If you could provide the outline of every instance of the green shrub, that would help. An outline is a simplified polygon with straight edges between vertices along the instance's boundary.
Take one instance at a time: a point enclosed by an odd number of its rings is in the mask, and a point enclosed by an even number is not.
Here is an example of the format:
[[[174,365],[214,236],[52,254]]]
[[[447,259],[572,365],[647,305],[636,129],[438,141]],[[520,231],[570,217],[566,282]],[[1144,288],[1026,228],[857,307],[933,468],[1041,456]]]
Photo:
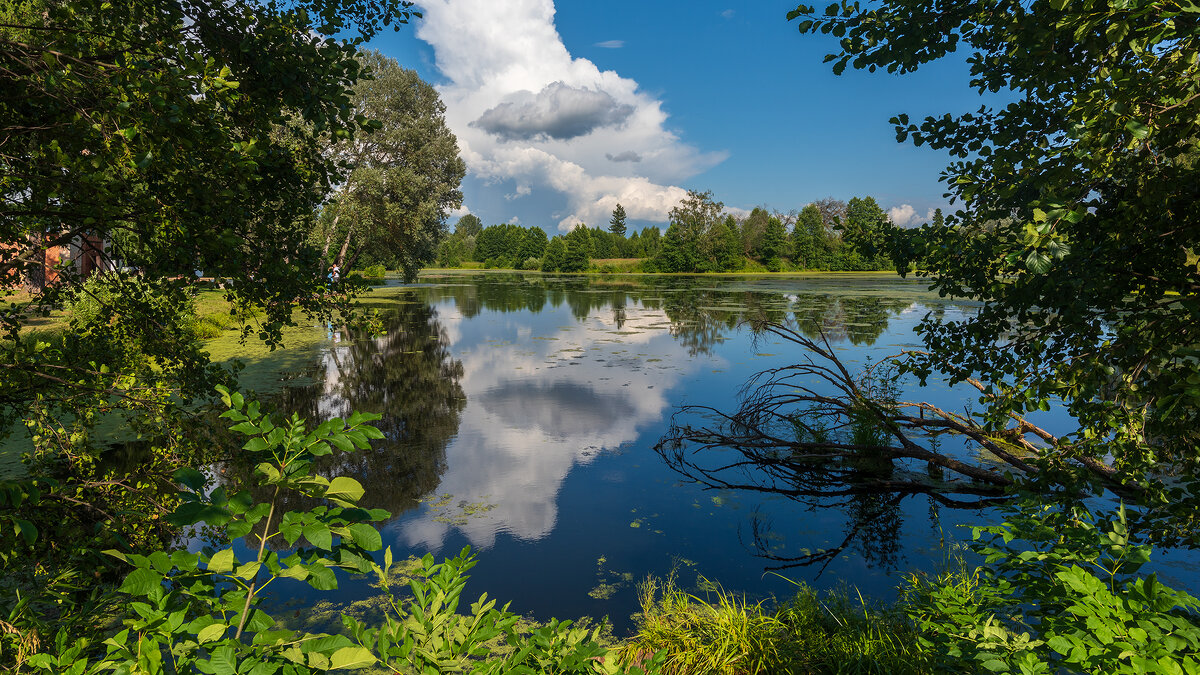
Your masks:
[[[95,274],[85,280],[81,286],[75,290],[71,301],[67,304],[67,308],[71,315],[73,325],[80,326],[90,326],[102,321],[107,321],[117,295],[117,290],[114,286],[114,282],[103,274]]]
[[[233,327],[234,319],[228,312],[218,312],[217,313],[207,314],[196,318],[191,325],[191,329],[194,335],[200,339],[209,339],[217,337],[224,331]]]
[[[383,264],[377,264],[366,267],[361,274],[366,279],[383,279],[386,274],[386,270]]]
[[[521,270],[531,271],[540,269],[541,265],[541,259],[534,257],[528,257],[523,262],[520,267]]]
[[[1024,504],[998,526],[976,527],[974,549],[985,557],[985,565],[932,577],[916,574],[910,580],[905,600],[921,632],[921,642],[945,670],[980,668],[993,672],[1048,673],[1200,673],[1200,600],[1160,584],[1155,575],[1139,576],[1139,568],[1150,559],[1150,547],[1130,542],[1124,507],[1106,524],[1082,508]]]

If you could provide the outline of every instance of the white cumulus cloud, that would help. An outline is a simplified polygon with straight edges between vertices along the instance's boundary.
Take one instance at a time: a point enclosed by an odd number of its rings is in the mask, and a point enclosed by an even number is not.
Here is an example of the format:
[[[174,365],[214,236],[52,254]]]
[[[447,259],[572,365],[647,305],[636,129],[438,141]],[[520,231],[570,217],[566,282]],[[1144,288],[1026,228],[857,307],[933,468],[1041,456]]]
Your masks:
[[[891,208],[887,212],[892,223],[902,227],[912,225],[916,225],[930,221],[933,217],[934,209],[930,208],[923,218],[911,204],[902,204]]]
[[[552,0],[420,0],[424,18],[418,23],[417,36],[433,47],[435,64],[446,81],[438,87],[446,107],[446,121],[458,138],[463,160],[485,189],[500,189],[499,183],[510,180],[531,190],[534,200],[545,199],[546,220],[565,230],[580,222],[596,225],[607,221],[616,203],[622,203],[631,219],[665,222],[668,210],[686,194],[678,184],[724,160],[725,152],[704,152],[682,141],[669,127],[660,101],[639,89],[637,82],[570,54],[554,26],[555,7]],[[497,219],[507,214],[488,214]]]

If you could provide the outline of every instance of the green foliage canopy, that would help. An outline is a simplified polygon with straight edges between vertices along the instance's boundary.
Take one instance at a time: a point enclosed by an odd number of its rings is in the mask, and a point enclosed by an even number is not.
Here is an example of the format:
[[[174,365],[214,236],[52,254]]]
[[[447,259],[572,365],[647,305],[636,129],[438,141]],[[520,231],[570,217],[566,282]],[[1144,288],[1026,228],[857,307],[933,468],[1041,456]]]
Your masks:
[[[854,3],[832,4],[821,15],[805,5],[788,14],[802,32],[831,34],[840,41],[828,58],[837,74],[848,67],[906,73],[957,50],[967,49],[971,86],[981,92],[1012,92],[1012,103],[961,115],[931,116],[916,124],[903,114],[893,118],[898,138],[949,152],[953,160],[941,177],[962,208],[942,225],[893,234],[893,254],[900,271],[915,263],[940,292],[984,301],[979,314],[962,320],[926,320],[920,328],[931,354],[912,363],[922,378],[939,369],[957,381],[979,376],[984,383],[985,423],[994,430],[1023,414],[1062,401],[1079,424],[1077,431],[1047,439],[1039,479],[1078,487],[1092,480],[1124,485],[1156,516],[1165,540],[1177,535],[1194,544],[1200,492],[1185,486],[1197,475],[1200,390],[1195,347],[1200,341],[1200,280],[1195,253],[1200,242],[1200,167],[1196,163],[1200,121],[1200,9],[1195,2],[1110,3],[1060,0],[927,3],[891,0],[865,6]]]
[[[342,268],[350,268],[361,253],[370,249],[377,258],[381,253],[389,256],[411,282],[422,266],[433,261],[443,235],[448,211],[462,205],[461,181],[466,168],[458,153],[457,139],[444,123],[444,107],[436,91],[412,71],[376,51],[363,51],[356,56],[369,77],[358,83],[351,98],[355,111],[371,120],[371,132],[338,144],[334,150],[353,168],[337,199],[335,225],[326,230],[326,250],[335,233],[344,237],[336,261]],[[338,220],[342,223],[344,234],[335,226]]]
[[[571,273],[587,271],[593,252],[593,244],[591,234],[586,226],[580,225],[572,230],[564,237],[565,249],[565,254],[559,267],[559,271]]]
[[[140,347],[162,372],[192,382],[185,395],[208,391],[207,360],[166,315],[187,313],[188,287],[198,271],[224,279],[233,311],[263,311],[258,327],[261,338],[276,342],[296,307],[327,314],[333,305],[303,224],[343,175],[339,162],[324,151],[330,141],[355,137],[368,121],[349,105],[349,90],[362,74],[354,55],[356,42],[411,17],[408,3],[312,0],[284,3],[211,3],[178,0],[111,3],[94,0],[61,0],[3,6],[0,33],[0,146],[0,294],[9,295],[14,284],[44,276],[47,253],[79,241],[110,241],[102,262],[126,267],[110,273],[110,297],[94,326],[121,322],[140,335]],[[85,391],[104,397],[122,392],[118,368],[95,340],[95,349],[78,343],[79,330],[60,347],[24,342],[19,335],[32,316],[62,308],[80,294],[79,276],[66,268],[27,305],[8,307],[0,316],[6,340],[0,343],[0,400],[5,418],[26,416],[28,401],[63,402],[67,411],[83,408]]]

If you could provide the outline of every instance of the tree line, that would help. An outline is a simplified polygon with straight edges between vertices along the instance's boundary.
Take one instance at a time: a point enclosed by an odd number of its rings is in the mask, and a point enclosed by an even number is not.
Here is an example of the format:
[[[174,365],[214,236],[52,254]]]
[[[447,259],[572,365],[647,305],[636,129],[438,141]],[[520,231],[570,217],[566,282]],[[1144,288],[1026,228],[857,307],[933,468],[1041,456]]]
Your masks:
[[[670,222],[665,234],[653,225],[627,235],[626,211],[617,203],[607,229],[580,224],[566,234],[549,237],[542,228],[511,223],[484,227],[480,218],[470,213],[459,219],[454,231],[438,247],[436,264],[441,267],[460,267],[469,262],[482,263],[484,267],[567,272],[585,272],[596,260],[639,259],[636,271],[685,273],[722,272],[764,269],[771,272],[805,270],[861,271],[894,269],[887,251],[885,235],[890,219],[873,197],[856,197],[844,202],[830,197],[809,204],[798,212],[783,213],[758,207],[742,218],[726,212],[710,191],[689,191],[688,196],[669,212]],[[938,209],[934,221],[942,220]]]

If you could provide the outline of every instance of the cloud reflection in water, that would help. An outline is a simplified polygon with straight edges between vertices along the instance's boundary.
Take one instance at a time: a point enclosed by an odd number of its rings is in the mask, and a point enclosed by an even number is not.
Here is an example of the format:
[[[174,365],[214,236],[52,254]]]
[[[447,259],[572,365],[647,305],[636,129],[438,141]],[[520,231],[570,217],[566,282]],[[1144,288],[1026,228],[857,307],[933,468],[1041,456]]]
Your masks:
[[[698,364],[665,328],[671,322],[661,309],[650,309],[631,303],[626,309],[619,332],[610,312],[594,311],[582,320],[575,319],[566,305],[541,313],[535,330],[524,330],[497,313],[491,322],[486,316],[474,316],[470,329],[454,306],[441,306],[438,310],[451,340],[450,349],[463,363],[462,387],[468,399],[458,434],[446,450],[447,468],[436,491],[458,503],[487,504],[491,509],[451,523],[435,509],[427,509],[398,523],[400,537],[407,546],[440,550],[451,528],[458,528],[474,547],[490,548],[501,531],[526,541],[546,537],[556,525],[558,491],[573,466],[590,462],[597,452],[635,441],[643,428],[662,419],[668,407],[667,391]]]

